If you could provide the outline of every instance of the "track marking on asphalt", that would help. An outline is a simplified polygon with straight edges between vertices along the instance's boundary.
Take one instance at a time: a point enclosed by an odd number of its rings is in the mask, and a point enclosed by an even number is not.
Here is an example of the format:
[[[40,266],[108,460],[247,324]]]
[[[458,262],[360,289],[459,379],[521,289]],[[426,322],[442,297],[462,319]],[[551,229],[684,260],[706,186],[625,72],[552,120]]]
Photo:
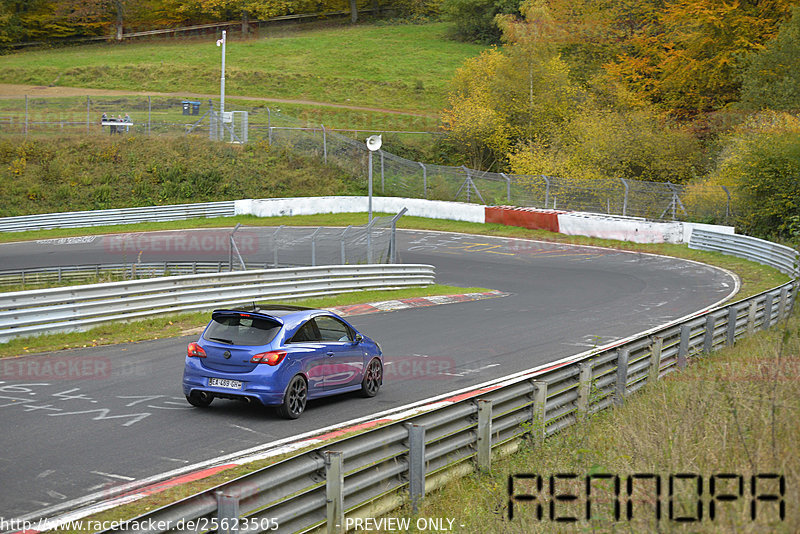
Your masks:
[[[458,377],[462,377],[468,374],[480,373],[480,371],[499,366],[501,364],[490,364],[473,369],[466,369],[458,373],[439,372],[438,374],[442,374],[444,375]]]
[[[56,472],[55,471],[55,470],[48,469],[37,475],[37,478],[42,479],[40,478],[44,478]]]
[[[91,471],[90,473],[110,478],[122,480],[127,481],[131,481],[135,480],[135,478],[126,476],[108,473],[97,471]]]

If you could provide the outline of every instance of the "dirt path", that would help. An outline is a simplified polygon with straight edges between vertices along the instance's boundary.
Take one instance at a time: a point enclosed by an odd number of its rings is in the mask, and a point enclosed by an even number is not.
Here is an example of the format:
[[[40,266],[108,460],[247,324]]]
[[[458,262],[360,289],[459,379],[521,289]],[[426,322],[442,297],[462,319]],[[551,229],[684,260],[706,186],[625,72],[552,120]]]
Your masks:
[[[0,84],[0,99],[20,98],[25,96],[34,97],[64,97],[87,96],[127,96],[131,95],[146,96],[156,96],[186,98],[216,98],[220,95],[212,94],[204,94],[181,92],[166,93],[154,92],[144,92],[83,88],[55,86],[44,86],[5,84]],[[296,99],[284,99],[260,97],[232,96],[226,95],[227,100],[244,100],[303,105],[318,107],[326,107],[400,115],[437,118],[435,114],[352,105],[320,102]]]

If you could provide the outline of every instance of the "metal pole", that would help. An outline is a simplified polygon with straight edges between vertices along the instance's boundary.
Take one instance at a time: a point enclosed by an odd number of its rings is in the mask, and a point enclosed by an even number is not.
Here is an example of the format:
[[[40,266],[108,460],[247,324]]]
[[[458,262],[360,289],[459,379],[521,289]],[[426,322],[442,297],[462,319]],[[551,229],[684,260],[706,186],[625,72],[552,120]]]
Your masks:
[[[550,181],[548,177],[543,175],[541,177],[546,181],[545,202],[545,209],[549,208],[548,207],[549,200],[550,186]],[[554,204],[553,209],[555,209],[555,201]]]
[[[25,95],[25,127],[24,132],[27,139],[28,131],[28,120],[29,122],[28,113],[28,97],[29,96]]]
[[[346,264],[346,257],[345,238],[346,234],[350,229],[353,225],[349,225],[349,226],[345,228],[341,235],[341,264],[344,265]]]
[[[501,176],[506,180],[507,190],[507,202],[511,203],[511,181],[509,177],[504,173],[500,173]]]
[[[372,206],[373,184],[373,151],[369,149],[368,174],[368,222],[372,222]]]
[[[89,134],[90,130],[90,98],[87,94],[87,105],[86,126],[86,131],[87,135]]]
[[[222,128],[225,105],[225,70],[226,48],[226,31],[223,29],[221,42],[222,50],[222,66],[221,70],[220,93],[220,140],[224,139],[224,132]]]
[[[344,496],[343,487],[344,483],[343,460],[343,453],[340,451],[325,451],[326,487],[327,508],[326,512],[327,520],[327,534],[342,534],[345,532],[344,509]]]
[[[648,381],[651,383],[655,383],[658,379],[660,374],[660,369],[661,357],[663,349],[663,338],[657,336],[652,339],[651,350],[651,356],[650,369]]]
[[[271,116],[271,112],[270,108],[267,108],[268,116],[268,145],[271,146],[272,144],[272,137]]]
[[[428,198],[427,187],[427,171],[426,167],[423,163],[419,162],[417,163],[422,167],[423,173],[423,188],[424,198],[426,199]]]
[[[625,188],[625,193],[623,205],[623,210],[622,215],[626,217],[627,211],[628,200],[629,194],[629,185],[625,179],[619,178],[620,180],[623,184]]]
[[[328,161],[327,154],[327,147],[326,130],[324,124],[320,126],[322,126],[323,136],[323,143],[324,159],[324,163],[327,164],[327,159]]]
[[[547,401],[548,385],[546,381],[532,381],[535,392],[534,401],[532,405],[533,414],[532,415],[532,427],[531,431],[533,439],[537,441],[543,440],[546,436],[546,415],[547,411],[546,406]]]
[[[477,438],[477,466],[480,471],[488,472],[491,468],[491,444],[492,422],[492,401],[481,399],[477,401],[478,415]]]
[[[382,194],[385,194],[385,187],[384,166],[384,154],[382,150],[380,150],[380,154],[381,176],[381,186]]]
[[[627,392],[628,362],[629,358],[629,348],[622,348],[617,350],[618,356],[615,391],[614,398],[614,404],[618,405],[622,405]]]
[[[148,136],[151,135],[151,96],[148,95],[148,121],[147,132]]]
[[[222,491],[215,492],[217,500],[217,515],[218,523],[217,534],[238,534],[239,502],[238,496],[227,495]]]
[[[418,510],[418,506],[425,494],[425,427],[417,424],[410,424],[406,425],[409,433],[409,491],[412,508],[412,513],[416,514]]]
[[[578,397],[576,403],[577,407],[577,411],[580,417],[585,417],[588,413],[590,402],[593,369],[591,362],[584,362],[579,364],[580,373],[579,378]]]

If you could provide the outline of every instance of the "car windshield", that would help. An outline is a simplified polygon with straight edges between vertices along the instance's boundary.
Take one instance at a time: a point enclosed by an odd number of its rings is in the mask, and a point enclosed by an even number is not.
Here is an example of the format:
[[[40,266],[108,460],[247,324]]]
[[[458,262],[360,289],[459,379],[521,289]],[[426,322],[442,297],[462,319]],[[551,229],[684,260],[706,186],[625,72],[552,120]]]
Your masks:
[[[221,314],[214,316],[203,336],[204,339],[233,345],[257,346],[270,343],[281,328],[280,323],[264,318],[244,315],[226,314]]]

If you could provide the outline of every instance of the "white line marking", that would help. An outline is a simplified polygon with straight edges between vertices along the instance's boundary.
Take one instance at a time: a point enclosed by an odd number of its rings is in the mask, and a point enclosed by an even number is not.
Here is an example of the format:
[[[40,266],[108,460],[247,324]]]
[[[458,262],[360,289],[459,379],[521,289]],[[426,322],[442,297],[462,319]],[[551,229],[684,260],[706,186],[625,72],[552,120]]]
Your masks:
[[[91,471],[92,474],[96,474],[102,476],[128,481],[132,481],[136,478],[120,475],[107,473],[103,472],[95,471]]]

